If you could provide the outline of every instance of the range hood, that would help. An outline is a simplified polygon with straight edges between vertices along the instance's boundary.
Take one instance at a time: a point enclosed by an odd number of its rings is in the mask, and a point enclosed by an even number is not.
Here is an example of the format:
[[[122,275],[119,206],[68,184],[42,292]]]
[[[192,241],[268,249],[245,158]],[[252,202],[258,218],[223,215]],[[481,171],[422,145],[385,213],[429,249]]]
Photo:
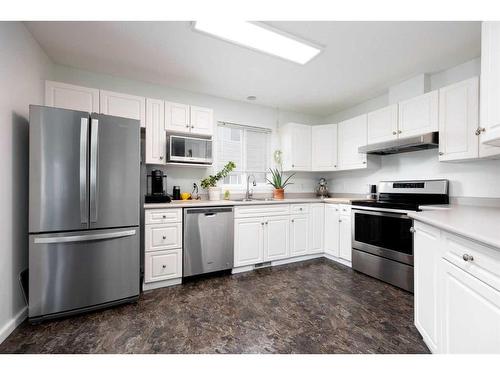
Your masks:
[[[439,139],[438,132],[433,132],[418,136],[377,143],[359,147],[358,152],[361,153],[368,154],[385,155],[409,152],[437,148],[439,145]]]

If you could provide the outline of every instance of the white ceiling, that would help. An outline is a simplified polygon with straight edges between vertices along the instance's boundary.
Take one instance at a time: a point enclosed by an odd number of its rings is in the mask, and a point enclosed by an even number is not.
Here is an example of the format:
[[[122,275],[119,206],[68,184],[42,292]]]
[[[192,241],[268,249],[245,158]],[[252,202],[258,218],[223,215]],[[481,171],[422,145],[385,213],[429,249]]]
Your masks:
[[[419,73],[434,73],[469,60],[480,55],[480,22],[334,22],[290,21],[286,22],[267,22],[274,27],[325,47],[324,51],[312,61],[303,66],[251,50],[192,31],[189,22],[27,22],[26,25],[47,53],[56,63],[107,74],[243,101],[249,95],[258,96],[256,103],[315,115],[328,115],[383,93],[390,86]]]

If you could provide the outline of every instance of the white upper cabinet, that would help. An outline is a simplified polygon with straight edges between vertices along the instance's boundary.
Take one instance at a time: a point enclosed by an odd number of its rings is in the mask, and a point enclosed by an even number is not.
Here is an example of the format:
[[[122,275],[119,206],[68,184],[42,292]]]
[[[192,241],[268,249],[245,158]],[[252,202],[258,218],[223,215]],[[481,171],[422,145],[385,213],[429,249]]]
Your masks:
[[[358,147],[367,145],[367,115],[366,114],[338,123],[338,163],[339,169],[351,169],[366,168],[367,164],[367,155],[358,152]]]
[[[208,108],[194,106],[190,106],[190,125],[191,133],[201,135],[213,135],[213,110]]]
[[[403,138],[421,135],[426,133],[438,131],[438,103],[439,99],[438,91],[436,90],[405,101],[399,102],[399,119],[398,124],[399,128],[398,132],[399,138]]]
[[[394,104],[387,107],[368,113],[367,118],[367,144],[371,144],[381,142],[393,140],[398,138],[398,104]]]
[[[176,132],[189,133],[199,135],[206,135],[211,136],[213,133],[214,121],[213,110],[209,108],[200,107],[177,103],[169,102],[165,102],[165,130],[171,132]]]
[[[444,161],[470,159],[479,157],[479,142],[477,133],[479,117],[479,81],[478,76],[446,87],[439,90],[439,160]]]
[[[169,102],[165,102],[165,130],[175,132],[190,132],[190,106],[184,104]]]
[[[480,122],[483,132],[480,142],[492,145],[500,146],[500,22],[496,21],[482,22],[481,45],[481,67]]]
[[[132,95],[101,90],[100,93],[100,113],[115,116],[129,118],[139,120],[142,128],[146,126],[146,101],[144,97],[141,97]]]
[[[287,123],[281,127],[280,131],[281,135],[283,158],[283,171],[310,171],[311,169],[312,150],[311,145],[311,127],[312,126],[294,123]]]
[[[312,171],[331,171],[337,169],[337,124],[329,124],[327,125],[322,125],[312,126],[311,130],[312,134]]]
[[[45,104],[46,106],[89,112],[99,112],[99,90],[97,89],[90,88],[52,81],[45,81]]]
[[[146,163],[151,164],[165,164],[166,158],[166,133],[164,127],[164,103],[162,100],[150,99],[146,99],[146,135],[145,133],[146,141]]]

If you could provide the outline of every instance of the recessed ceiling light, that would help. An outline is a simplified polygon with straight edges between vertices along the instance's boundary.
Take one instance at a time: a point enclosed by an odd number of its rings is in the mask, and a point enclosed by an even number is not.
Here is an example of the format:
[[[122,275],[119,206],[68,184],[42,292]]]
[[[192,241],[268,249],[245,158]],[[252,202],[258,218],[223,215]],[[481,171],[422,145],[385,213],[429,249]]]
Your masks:
[[[248,95],[246,99],[251,101],[255,101],[257,98],[256,96],[250,95],[249,97]]]
[[[305,42],[301,41],[297,38],[263,24],[259,23],[244,21],[230,21],[226,22],[216,21],[196,21],[193,25],[194,30],[210,34],[219,38],[253,49],[273,55],[301,64],[305,64],[322,51],[321,48]]]

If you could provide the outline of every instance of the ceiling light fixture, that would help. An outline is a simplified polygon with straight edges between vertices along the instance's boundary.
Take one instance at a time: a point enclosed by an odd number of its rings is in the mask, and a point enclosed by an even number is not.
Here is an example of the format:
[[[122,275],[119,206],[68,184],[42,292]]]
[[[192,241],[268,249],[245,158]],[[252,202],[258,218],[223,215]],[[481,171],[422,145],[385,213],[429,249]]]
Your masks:
[[[197,21],[192,24],[194,30],[209,34],[230,42],[249,48],[289,60],[301,64],[305,64],[321,52],[321,48],[310,43],[302,41],[295,37],[274,29],[265,24],[245,21],[230,21],[226,22],[214,21]]]

